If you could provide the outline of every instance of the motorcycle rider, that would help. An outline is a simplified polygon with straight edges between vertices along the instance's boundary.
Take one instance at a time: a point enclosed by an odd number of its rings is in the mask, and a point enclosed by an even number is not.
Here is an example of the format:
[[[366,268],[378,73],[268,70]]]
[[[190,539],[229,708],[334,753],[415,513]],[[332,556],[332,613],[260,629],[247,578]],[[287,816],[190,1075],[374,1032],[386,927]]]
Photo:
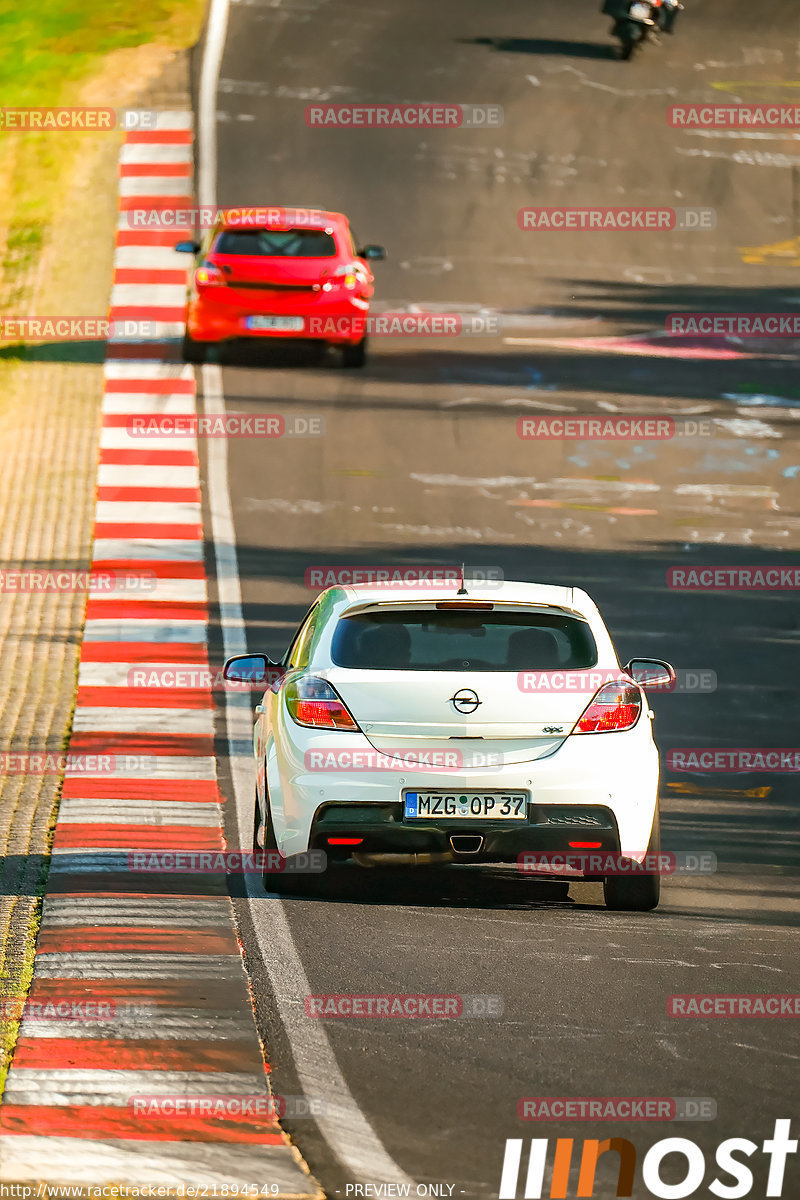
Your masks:
[[[683,7],[679,0],[649,0],[653,10],[653,15],[658,29],[669,34],[674,33],[674,25],[678,11]],[[605,14],[611,16],[616,20],[624,19],[630,9],[631,0],[604,0],[600,10]]]

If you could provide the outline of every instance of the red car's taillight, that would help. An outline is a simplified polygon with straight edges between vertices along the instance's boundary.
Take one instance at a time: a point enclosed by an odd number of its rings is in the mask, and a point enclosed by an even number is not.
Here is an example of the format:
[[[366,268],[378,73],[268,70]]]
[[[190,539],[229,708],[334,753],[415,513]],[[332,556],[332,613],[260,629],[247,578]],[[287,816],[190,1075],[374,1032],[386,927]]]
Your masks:
[[[329,292],[338,286],[351,291],[361,288],[368,283],[368,277],[363,268],[360,264],[343,264],[336,269],[332,277],[328,278],[322,285],[322,291]]]
[[[307,676],[290,682],[286,689],[286,703],[291,718],[299,725],[316,728],[344,731],[357,731],[358,727],[342,701],[331,686],[325,680]]]
[[[224,273],[218,267],[211,265],[205,265],[196,269],[194,278],[196,286],[201,287],[224,284],[226,282]]]
[[[632,728],[638,720],[642,710],[642,698],[640,690],[633,684],[624,680],[606,684],[598,691],[579,719],[572,733],[600,733],[626,730]]]
[[[359,278],[353,273],[341,274],[337,272],[335,277],[326,281],[322,286],[323,292],[329,292],[333,290],[338,286],[342,286],[351,291],[356,289],[359,285]]]

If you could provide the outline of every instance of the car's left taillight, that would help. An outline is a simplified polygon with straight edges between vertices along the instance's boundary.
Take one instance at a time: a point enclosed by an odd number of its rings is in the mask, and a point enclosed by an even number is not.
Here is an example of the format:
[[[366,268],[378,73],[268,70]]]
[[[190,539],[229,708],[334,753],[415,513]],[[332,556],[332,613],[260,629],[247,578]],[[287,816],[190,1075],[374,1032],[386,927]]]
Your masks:
[[[210,264],[206,264],[197,268],[194,275],[195,285],[198,287],[215,286],[224,285],[226,281],[224,273],[216,266]]]
[[[595,695],[572,730],[572,734],[601,733],[627,730],[633,728],[639,719],[642,709],[642,693],[636,685],[625,679],[604,684]]]
[[[298,725],[315,728],[344,731],[358,731],[358,726],[342,701],[331,685],[322,679],[311,676],[305,676],[288,683],[285,693],[287,707],[292,720]]]

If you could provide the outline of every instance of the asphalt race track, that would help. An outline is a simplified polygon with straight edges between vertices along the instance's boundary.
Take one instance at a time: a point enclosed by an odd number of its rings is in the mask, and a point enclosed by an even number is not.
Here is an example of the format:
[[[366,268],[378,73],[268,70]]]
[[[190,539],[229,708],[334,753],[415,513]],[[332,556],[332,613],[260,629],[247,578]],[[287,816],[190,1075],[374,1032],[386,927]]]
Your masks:
[[[656,732],[663,753],[681,747],[790,747],[797,744],[796,685],[800,628],[791,591],[675,592],[665,582],[670,566],[795,566],[799,544],[800,404],[796,341],[688,343],[653,336],[675,312],[796,312],[799,302],[800,134],[689,131],[667,125],[668,105],[733,98],[793,100],[800,66],[796,0],[688,0],[675,34],[628,65],[615,60],[606,20],[591,0],[249,0],[232,4],[217,96],[219,204],[319,206],[346,212],[362,241],[386,244],[389,259],[376,265],[378,308],[488,314],[501,320],[497,336],[374,339],[365,371],[254,351],[222,361],[223,399],[229,412],[321,416],[323,437],[228,441],[230,491],[249,647],[278,655],[313,598],[303,581],[308,566],[423,564],[502,568],[507,578],[585,586],[601,607],[624,662],[638,652],[716,674],[717,690],[658,696]],[[328,1020],[324,1029],[351,1096],[397,1167],[416,1182],[452,1184],[454,1196],[495,1196],[507,1138],[627,1137],[642,1151],[663,1136],[690,1137],[707,1155],[709,1193],[715,1147],[729,1136],[764,1142],[777,1119],[795,1116],[800,1045],[795,1020],[679,1020],[665,1014],[673,993],[789,993],[797,991],[798,793],[792,775],[679,773],[665,769],[661,791],[666,849],[715,853],[717,874],[668,879],[656,914],[607,913],[598,885],[545,885],[507,870],[454,868],[438,876],[352,872],[338,895],[237,901],[262,1038],[271,1051],[276,1091],[299,1091],[291,1021],[287,1030],[263,956],[282,912],[313,993],[455,993],[499,996],[503,1016],[465,1020]],[[440,101],[501,104],[505,122],[498,129],[353,130],[309,128],[303,112],[313,102]],[[666,1125],[520,1121],[516,1104],[523,1096],[707,1097],[716,1102],[717,1120]],[[717,212],[714,231],[540,233],[520,230],[516,213],[525,205],[709,206]],[[652,443],[520,440],[516,421],[538,415],[659,415],[707,422],[708,434]],[[286,1124],[328,1195],[344,1194],[355,1178],[338,1144],[312,1119]],[[616,1173],[604,1159],[596,1195],[616,1195]],[[765,1195],[767,1159],[753,1157],[754,1196]],[[335,1107],[332,1077],[320,1073],[316,1097]],[[798,1195],[800,1164],[789,1161],[784,1196]],[[664,1167],[664,1180],[683,1178],[683,1161]]]

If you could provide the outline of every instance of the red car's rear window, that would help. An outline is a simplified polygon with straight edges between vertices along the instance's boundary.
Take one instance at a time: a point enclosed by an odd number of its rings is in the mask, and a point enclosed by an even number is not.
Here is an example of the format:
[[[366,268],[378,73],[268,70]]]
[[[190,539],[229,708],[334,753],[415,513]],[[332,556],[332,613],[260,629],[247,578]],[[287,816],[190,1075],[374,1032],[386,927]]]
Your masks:
[[[257,256],[262,257],[334,257],[337,253],[337,247],[333,235],[323,230],[295,229],[283,230],[261,229],[225,230],[219,234],[212,248],[213,253],[223,255]]]

